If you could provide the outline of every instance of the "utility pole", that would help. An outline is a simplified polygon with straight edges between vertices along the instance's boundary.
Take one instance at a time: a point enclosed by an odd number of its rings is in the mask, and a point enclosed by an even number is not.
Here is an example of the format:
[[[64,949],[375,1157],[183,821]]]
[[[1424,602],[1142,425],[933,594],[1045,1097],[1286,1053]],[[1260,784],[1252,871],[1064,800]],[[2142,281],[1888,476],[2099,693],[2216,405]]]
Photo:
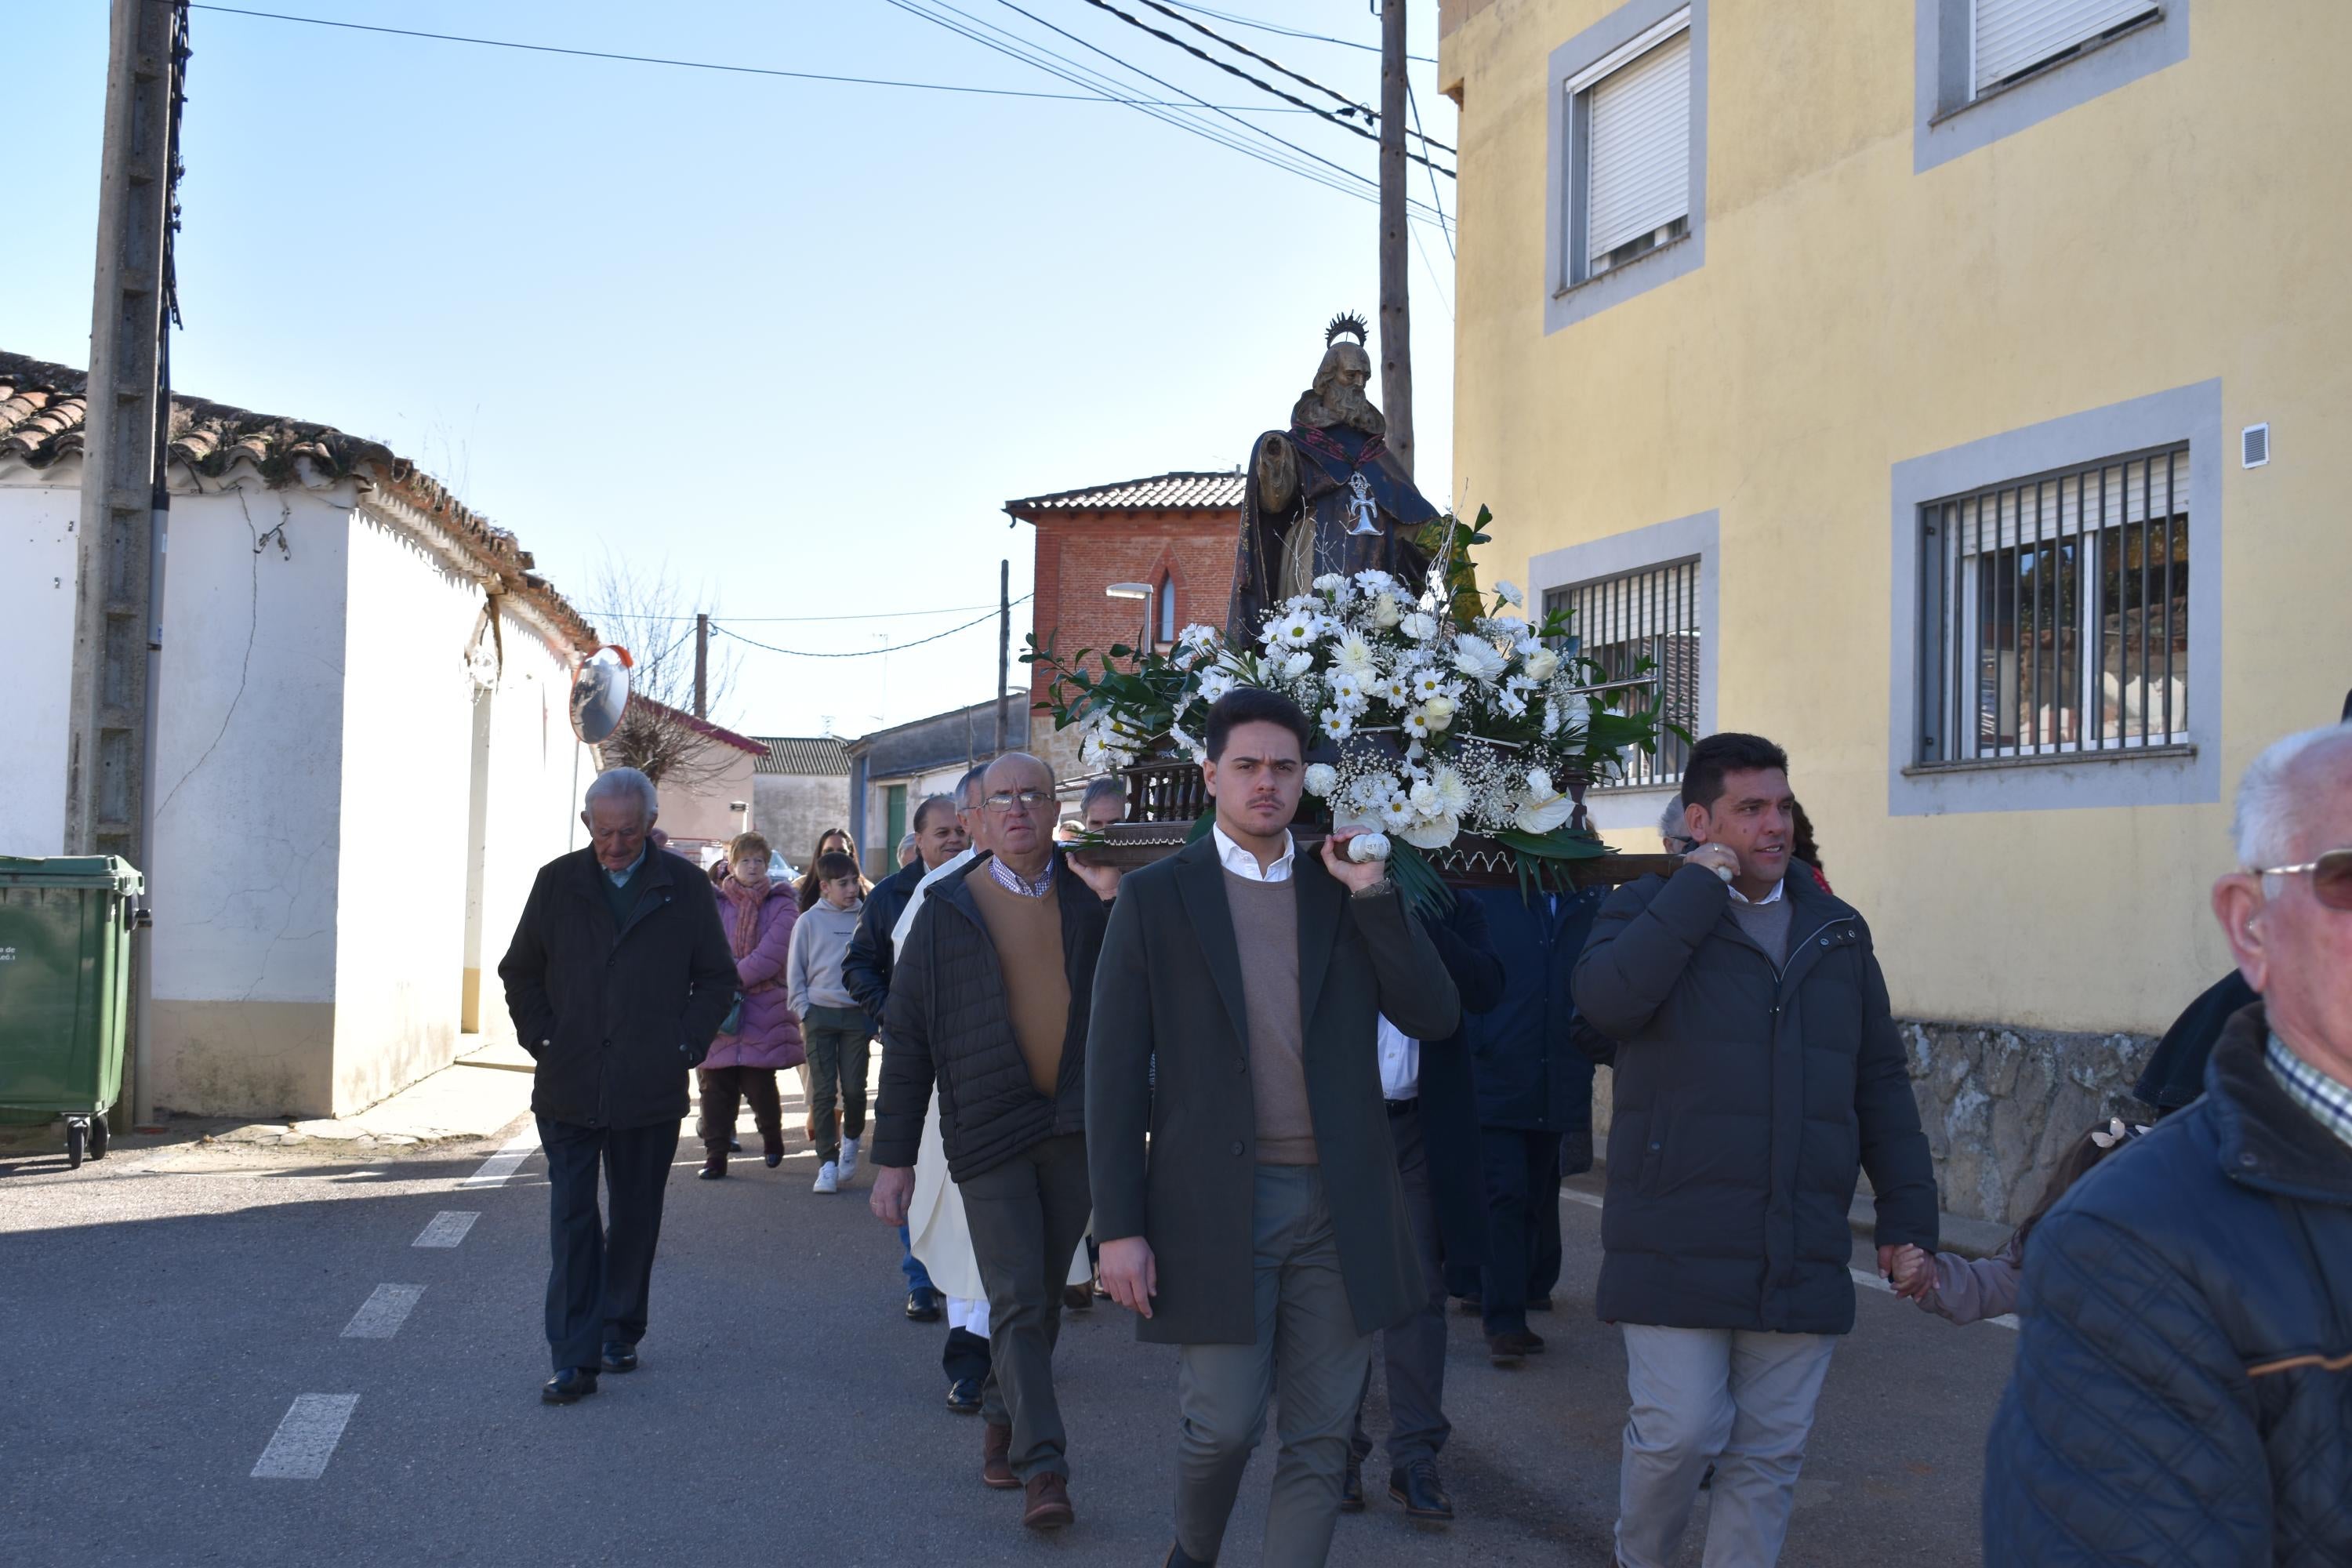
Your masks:
[[[1409,243],[1406,185],[1407,58],[1405,0],[1381,0],[1382,61],[1380,121],[1379,205],[1381,226],[1379,299],[1382,412],[1387,425],[1386,443],[1410,478],[1414,463],[1407,259]]]
[[[1002,755],[1008,746],[1007,699],[1009,685],[1010,637],[1009,558],[1000,562],[1000,629],[999,679],[995,710],[995,754]]]
[[[142,0],[112,0],[83,466],[80,484],[64,845],[68,853],[118,856],[152,878],[153,690],[161,646],[162,588],[168,487],[169,393],[163,334],[172,286],[170,232],[173,219],[179,110],[186,36],[186,5]],[[138,939],[131,1096],[134,1124],[152,1116],[148,1052],[152,964],[145,938]]]
[[[709,619],[707,614],[698,613],[697,616],[695,665],[693,696],[693,710],[695,718],[708,720],[708,662]]]

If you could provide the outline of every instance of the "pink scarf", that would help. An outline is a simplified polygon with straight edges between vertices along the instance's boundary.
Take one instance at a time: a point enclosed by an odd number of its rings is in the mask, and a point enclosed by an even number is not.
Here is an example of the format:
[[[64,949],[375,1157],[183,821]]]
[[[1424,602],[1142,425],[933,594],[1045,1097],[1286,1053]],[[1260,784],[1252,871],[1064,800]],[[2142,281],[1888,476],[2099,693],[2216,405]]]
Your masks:
[[[757,944],[760,911],[773,890],[772,886],[763,879],[755,888],[731,876],[719,887],[735,907],[735,918],[730,934],[730,948],[738,960],[747,957]]]

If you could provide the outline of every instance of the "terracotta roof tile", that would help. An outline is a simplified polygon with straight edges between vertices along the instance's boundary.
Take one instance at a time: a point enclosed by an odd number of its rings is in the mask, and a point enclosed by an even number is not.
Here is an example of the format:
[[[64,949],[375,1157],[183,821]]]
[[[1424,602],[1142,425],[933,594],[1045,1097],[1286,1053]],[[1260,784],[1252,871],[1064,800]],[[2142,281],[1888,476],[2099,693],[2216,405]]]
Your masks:
[[[850,760],[840,739],[826,737],[753,737],[767,745],[767,755],[754,766],[756,773],[814,776],[846,776],[851,771]]]
[[[170,420],[172,457],[180,466],[206,478],[221,478],[241,463],[251,466],[271,488],[352,479],[396,498],[449,532],[482,567],[552,620],[583,652],[599,645],[593,627],[543,578],[532,572],[533,560],[510,533],[466,507],[445,485],[381,444],[323,425],[271,416],[175,393]],[[85,372],[0,351],[0,463],[16,461],[37,470],[83,452],[86,434]]]
[[[1230,471],[1173,471],[1146,478],[1007,501],[1003,510],[1018,519],[1040,512],[1119,510],[1144,511],[1237,510],[1243,505],[1244,476],[1237,469]]]

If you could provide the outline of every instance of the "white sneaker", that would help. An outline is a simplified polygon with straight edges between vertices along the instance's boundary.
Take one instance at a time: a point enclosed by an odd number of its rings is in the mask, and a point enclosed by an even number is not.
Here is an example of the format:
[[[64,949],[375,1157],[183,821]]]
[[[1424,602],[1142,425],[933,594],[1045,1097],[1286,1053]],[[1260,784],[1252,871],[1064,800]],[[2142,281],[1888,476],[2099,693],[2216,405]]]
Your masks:
[[[860,1140],[856,1138],[845,1138],[840,1146],[838,1166],[838,1183],[845,1187],[856,1173],[860,1156]]]
[[[813,1192],[825,1195],[838,1192],[838,1168],[835,1163],[827,1163],[821,1167],[814,1181]]]

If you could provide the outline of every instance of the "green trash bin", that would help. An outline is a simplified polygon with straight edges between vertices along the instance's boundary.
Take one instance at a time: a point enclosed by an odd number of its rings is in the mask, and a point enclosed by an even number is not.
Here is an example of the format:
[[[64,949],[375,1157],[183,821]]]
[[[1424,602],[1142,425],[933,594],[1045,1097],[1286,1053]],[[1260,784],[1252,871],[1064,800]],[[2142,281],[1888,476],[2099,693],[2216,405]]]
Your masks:
[[[142,874],[116,857],[0,858],[0,1121],[36,1122],[64,1117],[70,1165],[104,1155],[109,1137],[106,1113],[120,1098],[130,996],[131,931],[147,919],[138,901],[144,889]]]

